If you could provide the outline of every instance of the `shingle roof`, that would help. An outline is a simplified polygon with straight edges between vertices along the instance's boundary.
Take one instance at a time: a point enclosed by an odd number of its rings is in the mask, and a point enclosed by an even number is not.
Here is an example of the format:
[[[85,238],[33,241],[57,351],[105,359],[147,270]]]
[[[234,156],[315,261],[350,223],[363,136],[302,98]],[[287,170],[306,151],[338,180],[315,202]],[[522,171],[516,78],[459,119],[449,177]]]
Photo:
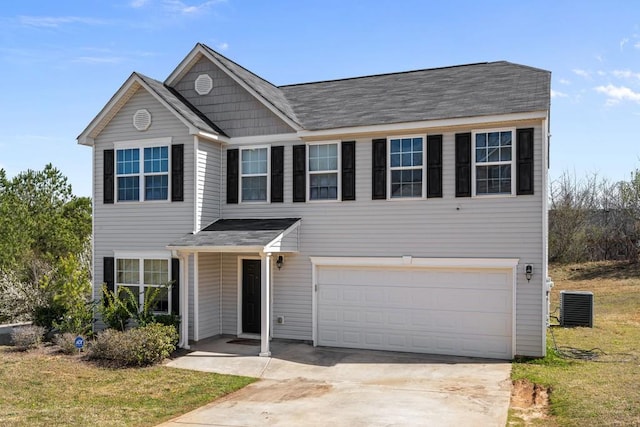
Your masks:
[[[199,247],[214,247],[219,248],[242,247],[263,247],[267,245],[300,220],[299,218],[271,218],[267,219],[220,219],[206,227],[201,231],[195,234],[189,234],[171,243],[169,247],[178,249],[181,247],[188,247],[192,248]]]
[[[204,115],[200,112],[175,90],[165,85],[161,82],[139,73],[134,73],[152,90],[186,120],[198,129],[215,133],[226,136],[224,132],[219,128]]]
[[[407,122],[449,118],[493,115],[548,110],[550,101],[550,72],[526,66],[500,61],[388,74],[321,82],[284,86],[279,88],[285,96],[303,127],[310,130]]]

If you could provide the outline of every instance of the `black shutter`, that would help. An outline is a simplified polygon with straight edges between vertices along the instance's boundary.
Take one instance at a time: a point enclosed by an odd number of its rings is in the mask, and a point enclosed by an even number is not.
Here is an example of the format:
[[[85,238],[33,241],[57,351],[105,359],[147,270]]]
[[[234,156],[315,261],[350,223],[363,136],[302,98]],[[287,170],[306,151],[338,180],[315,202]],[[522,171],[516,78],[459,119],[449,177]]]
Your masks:
[[[103,150],[103,204],[114,204],[114,187],[115,189],[114,180],[114,149]]]
[[[284,170],[284,146],[278,146],[276,147],[271,147],[271,192],[270,197],[272,203],[277,202],[283,202]]]
[[[372,142],[372,199],[376,200],[379,199],[386,199],[387,197],[386,193],[387,163],[387,139],[374,139]]]
[[[427,197],[430,198],[442,197],[442,135],[427,135]]]
[[[239,149],[231,149],[227,151],[227,184],[226,188],[227,192],[227,204],[238,204],[238,194],[239,172]]]
[[[171,290],[172,302],[172,313],[176,314],[180,314],[180,276],[180,262],[178,258],[171,258],[171,274],[172,286]]]
[[[115,273],[114,264],[114,257],[103,257],[103,281],[106,286],[107,290],[113,293],[115,288],[114,273]],[[103,304],[107,304],[107,299],[103,297]]]
[[[471,133],[455,134],[455,155],[456,189],[455,193],[456,197],[471,197]]]
[[[534,157],[533,153],[534,149],[533,144],[533,128],[527,128],[525,129],[517,129],[516,147],[517,159],[517,171],[516,175],[517,179],[517,195],[534,195]]]
[[[293,148],[293,202],[306,202],[306,145],[295,145]]]
[[[171,202],[184,201],[184,145],[182,144],[171,145]]]
[[[341,169],[342,177],[341,175],[342,183],[342,200],[344,201],[356,199],[355,190],[355,141],[347,141],[341,143],[341,163],[342,161]]]

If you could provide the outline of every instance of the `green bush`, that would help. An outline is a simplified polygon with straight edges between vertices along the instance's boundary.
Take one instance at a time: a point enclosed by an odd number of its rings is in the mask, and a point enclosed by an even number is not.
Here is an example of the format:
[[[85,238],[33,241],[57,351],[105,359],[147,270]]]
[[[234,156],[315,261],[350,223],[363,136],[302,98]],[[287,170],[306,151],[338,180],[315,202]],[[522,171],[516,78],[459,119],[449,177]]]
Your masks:
[[[174,326],[178,331],[181,321],[180,316],[174,313],[169,314],[162,314],[154,316],[154,321],[162,325],[170,326]]]
[[[128,288],[119,288],[119,295],[108,289],[106,285],[103,285],[102,289],[103,293],[103,298],[102,303],[97,306],[99,313],[101,314],[102,320],[110,329],[114,329],[120,331],[124,331],[126,328],[135,311],[135,306],[132,306],[130,300],[125,293],[121,291]]]
[[[11,338],[14,346],[21,350],[26,350],[30,348],[34,348],[41,344],[45,332],[45,328],[38,326],[23,326],[14,328],[11,333]]]
[[[175,350],[178,339],[178,334],[175,327],[153,323],[146,326],[128,330],[123,332],[111,329],[106,330],[98,334],[97,338],[89,348],[89,357],[93,359],[109,360],[120,366],[144,366],[158,363],[167,357]]]
[[[75,340],[78,335],[68,332],[55,335],[53,341],[60,349],[64,354],[73,354],[79,352],[75,345]]]

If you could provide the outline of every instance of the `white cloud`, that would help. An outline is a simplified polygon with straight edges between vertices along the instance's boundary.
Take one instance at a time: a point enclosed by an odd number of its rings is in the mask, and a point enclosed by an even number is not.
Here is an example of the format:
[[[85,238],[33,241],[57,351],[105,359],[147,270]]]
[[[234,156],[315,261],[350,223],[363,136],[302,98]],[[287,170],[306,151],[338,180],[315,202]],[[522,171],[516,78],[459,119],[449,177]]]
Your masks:
[[[621,52],[624,48],[625,44],[626,44],[630,41],[629,40],[628,38],[623,38],[620,42],[619,47],[620,45],[620,48]]]
[[[586,78],[590,78],[590,72],[580,69],[573,69],[572,71],[577,75]]]
[[[603,56],[599,54],[597,54],[596,56],[595,54],[595,59],[599,62],[603,62]]]
[[[40,28],[57,28],[66,24],[71,24],[100,25],[104,25],[106,21],[88,17],[66,16],[59,17],[47,16],[19,16],[18,21],[21,25]]]
[[[631,101],[635,102],[640,103],[640,92],[635,92],[631,89],[627,87],[623,86],[615,86],[610,84],[606,86],[599,86],[595,88],[596,91],[603,94],[607,96],[606,106],[610,106],[615,105],[622,101]]]
[[[216,46],[219,51],[225,51],[229,48],[229,44],[225,42],[220,42],[222,43],[218,43]]]
[[[597,72],[598,76],[605,76],[607,73],[605,71],[599,70]]]
[[[638,43],[637,41],[634,45],[634,46],[636,49],[640,49],[640,40]]]
[[[571,81],[567,79],[562,78],[557,81],[561,84],[566,85],[570,85],[571,83]]]
[[[568,97],[568,94],[558,91],[551,89],[551,98],[564,98]]]
[[[615,77],[622,79],[636,79],[640,80],[640,73],[636,73],[629,70],[616,70],[612,71],[612,73]]]
[[[130,2],[130,6],[133,8],[140,8],[146,5],[151,0],[133,0]]]
[[[115,64],[123,62],[125,58],[119,57],[111,57],[107,56],[103,57],[93,56],[84,56],[73,59],[73,62],[79,63],[92,64]]]
[[[197,15],[206,11],[216,4],[223,2],[225,0],[211,0],[205,1],[201,3],[193,5],[189,5],[184,2],[180,0],[164,0],[164,5],[167,10],[171,12],[175,12],[180,13],[186,15]]]

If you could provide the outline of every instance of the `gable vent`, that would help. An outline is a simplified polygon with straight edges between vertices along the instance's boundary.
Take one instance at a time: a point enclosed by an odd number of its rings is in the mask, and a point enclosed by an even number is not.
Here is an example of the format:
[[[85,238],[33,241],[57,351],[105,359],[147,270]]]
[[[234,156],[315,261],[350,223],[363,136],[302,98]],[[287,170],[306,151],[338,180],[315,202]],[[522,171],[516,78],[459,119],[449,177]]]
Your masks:
[[[560,291],[560,322],[561,326],[569,327],[574,326],[593,327],[593,293],[585,291]]]
[[[136,111],[133,116],[133,124],[135,128],[139,131],[146,131],[150,127],[151,123],[151,115],[148,110],[144,109]]]
[[[196,78],[195,83],[195,91],[200,95],[205,95],[209,94],[212,89],[213,83],[211,77],[207,74],[201,74]]]

